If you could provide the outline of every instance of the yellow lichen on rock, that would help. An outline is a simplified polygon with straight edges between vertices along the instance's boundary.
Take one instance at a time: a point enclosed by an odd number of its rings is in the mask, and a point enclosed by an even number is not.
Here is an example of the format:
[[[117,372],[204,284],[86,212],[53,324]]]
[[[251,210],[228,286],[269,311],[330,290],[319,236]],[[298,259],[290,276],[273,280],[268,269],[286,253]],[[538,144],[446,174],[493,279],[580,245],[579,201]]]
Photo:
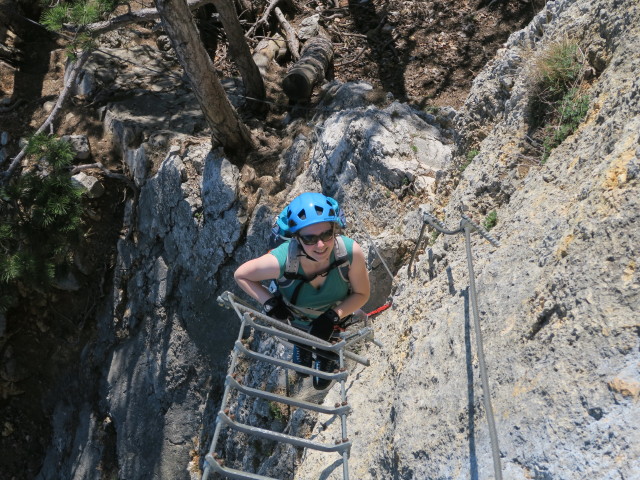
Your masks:
[[[633,281],[633,277],[636,270],[636,263],[633,259],[630,262],[624,270],[622,276],[622,281],[627,285]]]
[[[626,397],[631,397],[635,399],[640,398],[640,382],[637,381],[619,377],[616,377],[608,383],[609,387],[613,390],[617,392]]]
[[[603,188],[610,190],[619,188],[627,182],[627,166],[631,160],[635,157],[635,148],[630,148],[621,153],[611,164],[605,175],[605,180],[603,183]]]
[[[555,253],[557,259],[565,258],[568,254],[568,250],[569,246],[574,240],[574,235],[570,233],[562,238]]]

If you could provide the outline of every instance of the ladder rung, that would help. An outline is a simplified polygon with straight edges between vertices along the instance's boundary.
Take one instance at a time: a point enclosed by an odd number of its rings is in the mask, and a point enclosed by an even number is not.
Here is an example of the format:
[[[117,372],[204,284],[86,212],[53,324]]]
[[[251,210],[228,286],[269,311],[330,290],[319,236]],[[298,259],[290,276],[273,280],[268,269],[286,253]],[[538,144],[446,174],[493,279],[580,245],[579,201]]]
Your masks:
[[[226,376],[226,380],[227,384],[236,389],[248,395],[297,407],[314,411],[325,414],[336,415],[348,414],[352,409],[349,405],[340,406],[335,408],[327,407],[314,403],[308,402],[285,396],[245,386],[240,383],[230,376]]]
[[[334,445],[328,445],[315,442],[286,434],[275,432],[244,424],[238,423],[232,420],[223,412],[218,412],[218,420],[230,427],[241,432],[258,436],[270,440],[283,443],[287,443],[298,447],[307,448],[323,452],[337,452],[342,453],[349,450],[351,446],[351,441],[342,442]]]
[[[279,480],[273,478],[241,471],[236,469],[228,468],[222,466],[209,454],[205,456],[207,463],[212,470],[222,475],[226,478],[234,479],[247,480]]]
[[[255,322],[249,317],[244,320],[248,326],[250,326],[260,331],[279,337],[305,345],[332,352],[337,352],[346,345],[343,340],[334,344],[328,344],[328,342],[322,341],[316,341],[299,336],[295,334],[284,331],[277,328],[261,325]]]
[[[235,348],[242,353],[250,358],[258,360],[281,367],[291,369],[298,372],[303,373],[324,379],[337,381],[345,379],[348,377],[348,372],[329,373],[303,366],[284,360],[258,353],[246,348],[240,341],[235,341]]]
[[[322,344],[314,342],[303,337],[299,337],[293,334],[281,330],[277,328],[260,325],[256,323],[249,317],[244,320],[247,325],[252,327],[257,330],[295,342],[324,350],[333,352],[337,351],[341,348],[345,348],[344,355],[348,358],[366,366],[370,366],[370,361],[365,357],[356,354],[345,349],[351,346],[362,340],[366,340],[373,337],[373,330],[365,326],[366,331],[362,330],[358,332],[359,337],[351,340],[345,344],[343,340],[329,347]]]

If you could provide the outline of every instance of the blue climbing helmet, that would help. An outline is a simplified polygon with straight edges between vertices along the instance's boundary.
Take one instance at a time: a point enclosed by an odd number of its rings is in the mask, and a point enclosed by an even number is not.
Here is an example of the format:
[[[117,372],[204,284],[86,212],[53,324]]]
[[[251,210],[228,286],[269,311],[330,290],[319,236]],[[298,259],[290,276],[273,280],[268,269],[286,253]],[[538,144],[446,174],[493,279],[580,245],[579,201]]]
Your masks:
[[[296,197],[279,215],[276,222],[276,226],[282,235],[287,236],[295,233],[306,226],[324,222],[332,222],[343,228],[346,226],[344,215],[337,201],[332,198],[319,193],[311,192],[306,192]]]

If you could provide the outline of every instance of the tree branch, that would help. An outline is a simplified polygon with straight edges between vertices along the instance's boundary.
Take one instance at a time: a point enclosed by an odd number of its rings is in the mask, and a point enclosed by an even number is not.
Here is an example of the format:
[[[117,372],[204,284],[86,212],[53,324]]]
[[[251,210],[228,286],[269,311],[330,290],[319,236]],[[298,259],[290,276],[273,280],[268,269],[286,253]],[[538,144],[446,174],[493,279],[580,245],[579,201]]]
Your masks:
[[[286,41],[292,56],[296,61],[300,59],[300,48],[298,39],[296,33],[286,19],[279,7],[275,7],[275,13],[280,23],[285,31]]]
[[[53,128],[53,121],[62,107],[76,81],[79,73],[90,56],[91,51],[84,51],[73,65],[63,89],[59,96],[55,105],[51,112],[43,124],[38,129],[35,133],[36,135],[42,132],[49,127]],[[26,145],[14,158],[6,171],[1,176],[1,183],[6,183],[14,173],[26,153]]]
[[[133,23],[140,23],[146,21],[155,20],[160,18],[157,8],[145,8],[120,15],[108,20],[89,24],[83,26],[67,25],[63,27],[64,31],[71,33],[75,33],[88,32],[94,34],[101,34],[127,25]],[[190,10],[194,10],[208,4],[212,4],[214,0],[188,0],[187,5]]]
[[[132,180],[127,176],[123,174],[116,173],[111,171],[107,168],[100,162],[97,162],[92,164],[87,164],[76,166],[71,170],[70,174],[73,175],[85,170],[98,168],[108,177],[120,180],[127,184],[133,191],[137,191],[137,188]]]
[[[236,13],[235,6],[228,0],[213,0],[214,6],[220,17],[228,42],[229,51],[241,74],[246,91],[249,97],[255,98],[259,100],[264,100],[266,96],[265,88],[263,80],[259,70],[252,58],[250,49],[243,35],[243,30]],[[254,102],[250,102],[249,104],[253,110],[259,110],[265,107],[265,104]]]
[[[271,0],[260,19],[255,22],[254,24],[245,35],[245,38],[250,38],[254,33],[259,26],[263,24],[267,24],[268,18],[272,11],[277,5],[281,0]]]

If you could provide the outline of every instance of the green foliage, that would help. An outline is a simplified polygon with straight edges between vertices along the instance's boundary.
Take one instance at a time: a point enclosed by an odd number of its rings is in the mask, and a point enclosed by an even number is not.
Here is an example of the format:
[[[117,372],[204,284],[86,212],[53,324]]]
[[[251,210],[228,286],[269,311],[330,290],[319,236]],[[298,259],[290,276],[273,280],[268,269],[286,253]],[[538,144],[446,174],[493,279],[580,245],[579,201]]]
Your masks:
[[[460,170],[461,172],[465,170],[471,163],[476,156],[480,153],[480,151],[476,149],[472,149],[467,152],[465,158],[466,158],[465,162],[461,165],[460,166]]]
[[[87,2],[78,2],[72,5],[71,10],[71,18],[73,22],[79,25],[84,25],[95,22],[100,19],[102,12],[99,3],[91,0]]]
[[[44,5],[41,22],[48,29],[54,31],[62,31],[65,24],[81,27],[96,22],[105,18],[111,12],[115,9],[119,2],[116,0],[79,0],[74,2],[63,1],[55,4],[54,6]],[[97,46],[91,33],[79,31],[66,48],[68,57],[75,59],[77,55],[76,51],[83,51],[92,50]]]
[[[476,149],[471,149],[473,150],[468,151],[466,155],[466,158],[468,162],[471,162],[480,152],[480,151]]]
[[[278,403],[274,402],[269,402],[269,408],[270,416],[274,419],[280,421],[284,421],[286,420],[286,416],[283,412],[280,405]]]
[[[54,169],[60,169],[70,165],[74,158],[74,152],[69,143],[41,133],[33,136],[30,140],[25,151],[26,155],[38,157],[43,161],[47,163]]]
[[[589,108],[590,97],[582,92],[581,87],[584,66],[583,56],[578,44],[574,41],[564,40],[550,46],[544,54],[536,61],[536,85],[530,106],[533,127],[542,131],[542,142],[541,163],[545,162],[553,149],[562,143],[567,137],[573,133],[583,120]]]
[[[431,234],[431,236],[428,243],[429,246],[433,246],[440,235],[440,232],[434,229]]]
[[[15,292],[18,283],[28,288],[42,290],[46,289],[53,279],[57,268],[63,267],[69,259],[70,251],[81,225],[82,207],[80,201],[81,192],[71,181],[68,169],[75,155],[67,142],[42,134],[32,137],[25,152],[35,161],[27,172],[12,180],[0,189],[0,285],[5,292]],[[0,300],[0,311],[5,310],[13,301],[6,293]]]
[[[498,220],[497,213],[495,210],[490,211],[485,218],[483,226],[488,231],[495,227],[497,223]]]
[[[564,96],[559,103],[557,110],[557,123],[546,128],[543,144],[543,152],[542,163],[546,162],[552,150],[562,143],[569,135],[575,131],[586,115],[589,107],[590,99],[588,95],[581,94],[577,88],[571,88]]]
[[[41,23],[50,30],[59,31],[62,29],[64,24],[72,24],[76,26],[81,26],[96,22],[104,18],[109,13],[113,11],[119,2],[116,0],[80,0],[76,1],[64,1],[57,3],[51,7],[46,4],[41,17]]]
[[[575,84],[581,74],[583,66],[579,58],[580,52],[578,44],[574,41],[565,39],[552,45],[540,59],[537,63],[540,77],[539,81],[541,88],[551,93],[560,95],[566,90],[567,86]]]
[[[75,38],[73,42],[69,43],[66,47],[66,52],[68,57],[73,60],[77,58],[79,52],[92,50],[98,46],[95,40],[91,35],[83,33],[79,33]]]
[[[62,29],[64,23],[68,21],[69,15],[69,7],[65,4],[58,4],[53,7],[43,12],[40,22],[49,30],[58,31]]]

